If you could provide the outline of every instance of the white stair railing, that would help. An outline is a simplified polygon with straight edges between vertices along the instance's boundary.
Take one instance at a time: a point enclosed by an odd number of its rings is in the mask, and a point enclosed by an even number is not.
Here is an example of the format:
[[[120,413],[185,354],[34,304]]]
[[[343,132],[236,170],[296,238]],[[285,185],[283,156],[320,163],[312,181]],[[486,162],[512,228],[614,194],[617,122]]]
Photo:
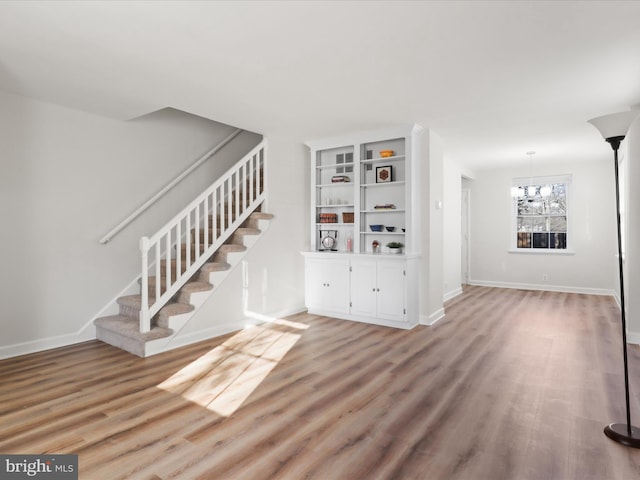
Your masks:
[[[140,332],[148,332],[151,328],[151,319],[205,263],[215,252],[265,199],[266,141],[263,141],[244,157],[153,236],[140,238],[141,260],[141,295]],[[181,242],[187,245],[183,255]],[[150,293],[150,279],[153,286]]]

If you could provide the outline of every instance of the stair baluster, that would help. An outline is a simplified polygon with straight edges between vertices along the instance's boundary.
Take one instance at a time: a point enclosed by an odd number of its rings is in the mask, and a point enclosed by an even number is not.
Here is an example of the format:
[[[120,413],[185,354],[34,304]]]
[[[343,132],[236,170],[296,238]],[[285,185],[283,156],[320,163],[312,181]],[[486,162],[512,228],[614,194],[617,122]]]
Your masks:
[[[140,240],[141,258],[141,285],[140,332],[145,333],[151,331],[151,320],[158,312],[201,267],[265,199],[265,192],[263,180],[265,165],[265,152],[266,144],[264,140],[250,152],[166,225],[150,238],[144,237]],[[149,296],[149,274],[154,279],[155,295]],[[183,255],[178,245],[183,241],[189,246]],[[162,279],[161,265],[164,261],[166,278]],[[171,250],[177,246],[174,257],[175,267],[173,267]],[[209,240],[209,230],[212,236]],[[249,197],[246,202],[247,191]]]

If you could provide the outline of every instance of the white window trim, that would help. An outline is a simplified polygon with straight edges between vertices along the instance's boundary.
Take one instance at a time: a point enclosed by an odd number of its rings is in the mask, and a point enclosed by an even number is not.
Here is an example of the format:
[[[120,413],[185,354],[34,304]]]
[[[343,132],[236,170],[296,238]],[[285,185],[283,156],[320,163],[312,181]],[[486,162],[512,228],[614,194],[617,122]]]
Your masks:
[[[535,185],[546,184],[563,183],[567,185],[566,189],[567,213],[566,211],[567,221],[566,249],[518,248],[516,240],[517,226],[517,199],[511,196],[511,208],[510,247],[507,253],[543,255],[575,255],[573,248],[572,235],[573,231],[572,198],[572,174],[564,174],[560,175],[521,177],[512,178],[511,187],[523,186],[531,184]],[[509,193],[511,192],[511,188],[509,188]]]

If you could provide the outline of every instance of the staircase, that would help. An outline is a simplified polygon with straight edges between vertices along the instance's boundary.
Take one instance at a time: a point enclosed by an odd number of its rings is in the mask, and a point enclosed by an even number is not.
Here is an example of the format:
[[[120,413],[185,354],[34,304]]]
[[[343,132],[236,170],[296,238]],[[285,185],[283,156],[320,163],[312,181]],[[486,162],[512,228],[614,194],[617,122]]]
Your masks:
[[[121,296],[116,300],[118,313],[98,318],[94,321],[97,339],[142,357],[148,356],[168,350],[171,341],[240,261],[269,225],[272,215],[261,211],[265,196],[264,179],[266,158],[264,141],[249,153],[170,222],[151,238],[144,237],[140,240],[142,263],[142,274],[138,280],[139,293]]]

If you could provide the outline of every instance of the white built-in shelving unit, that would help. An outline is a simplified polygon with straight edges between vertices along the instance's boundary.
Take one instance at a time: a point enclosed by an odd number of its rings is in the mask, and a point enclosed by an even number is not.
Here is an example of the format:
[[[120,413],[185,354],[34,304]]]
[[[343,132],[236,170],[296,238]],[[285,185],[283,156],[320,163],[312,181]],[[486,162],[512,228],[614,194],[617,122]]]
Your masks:
[[[309,312],[409,329],[418,323],[417,288],[417,267],[419,256],[419,217],[412,210],[418,188],[412,175],[417,157],[416,138],[423,130],[418,125],[375,132],[364,132],[347,136],[310,142],[311,174],[311,210],[310,251],[304,253],[306,260],[306,299]],[[398,254],[386,246],[391,242],[403,243],[403,254]]]

